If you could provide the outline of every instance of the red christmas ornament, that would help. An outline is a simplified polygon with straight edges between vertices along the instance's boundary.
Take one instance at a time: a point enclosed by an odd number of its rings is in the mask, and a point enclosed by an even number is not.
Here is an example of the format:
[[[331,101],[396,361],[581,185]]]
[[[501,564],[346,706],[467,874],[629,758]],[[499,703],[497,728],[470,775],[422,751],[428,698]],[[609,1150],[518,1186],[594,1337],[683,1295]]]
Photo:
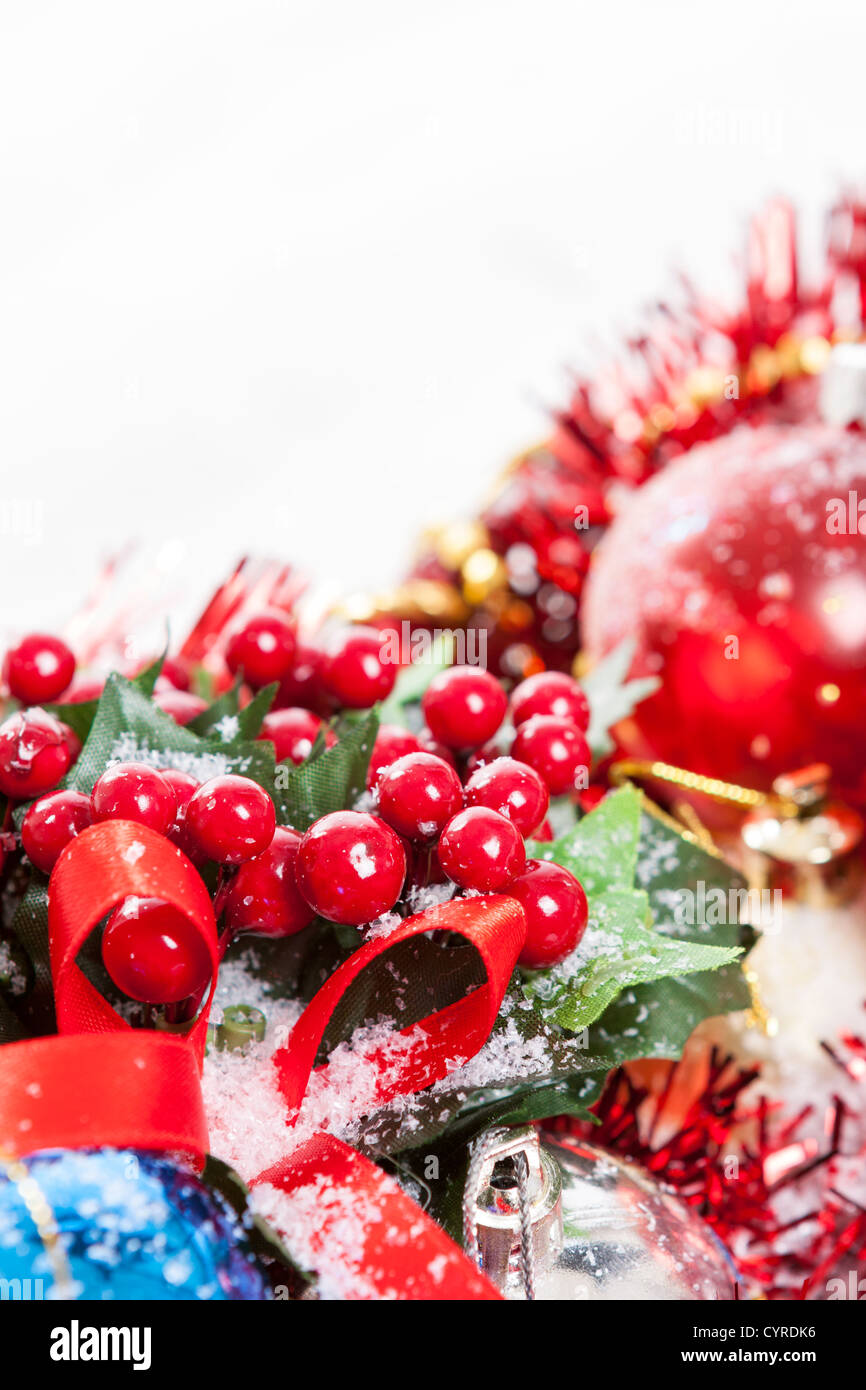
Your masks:
[[[819,759],[830,764],[840,785],[863,793],[866,735],[862,714],[866,692],[866,515],[861,519],[858,498],[866,499],[866,437],[827,424],[746,428],[688,453],[631,497],[595,554],[583,611],[585,647],[597,659],[631,634],[638,642],[631,674],[658,675],[661,688],[641,705],[621,735],[624,748],[638,755],[663,759],[707,775],[766,788],[777,774]]]

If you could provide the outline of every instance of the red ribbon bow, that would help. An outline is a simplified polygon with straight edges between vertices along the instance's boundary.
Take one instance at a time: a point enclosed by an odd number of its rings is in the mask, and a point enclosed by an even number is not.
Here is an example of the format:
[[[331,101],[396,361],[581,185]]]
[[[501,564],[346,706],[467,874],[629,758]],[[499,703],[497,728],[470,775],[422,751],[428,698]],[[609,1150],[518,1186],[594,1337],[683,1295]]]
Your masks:
[[[199,1077],[219,959],[214,909],[200,876],[183,854],[164,837],[130,822],[114,821],[90,827],[67,847],[54,869],[49,886],[50,950],[60,1036],[6,1045],[0,1095],[0,1146],[18,1156],[46,1148],[127,1147],[205,1156],[207,1131]],[[268,1184],[297,1199],[317,1201],[316,1229],[310,1237],[313,1253],[326,1262],[348,1209],[360,1216],[360,1237],[344,1260],[341,1283],[345,1296],[426,1299],[497,1299],[498,1292],[450,1238],[377,1166],[331,1134],[319,1133],[252,1180],[254,1184]],[[402,1031],[408,1046],[399,1064],[382,1065],[377,1104],[423,1089],[472,1057],[488,1038],[525,937],[525,916],[515,899],[496,897],[456,900],[405,920],[392,932],[364,943],[321,987],[274,1058],[290,1126],[296,1120],[327,1023],[342,995],[366,966],[399,943],[426,932],[445,931],[462,935],[481,955],[487,982],[464,998]],[[130,895],[163,898],[185,914],[208,948],[213,970],[211,989],[197,1020],[183,1038],[130,1027],[79,970],[75,957],[91,931],[113,907]]]

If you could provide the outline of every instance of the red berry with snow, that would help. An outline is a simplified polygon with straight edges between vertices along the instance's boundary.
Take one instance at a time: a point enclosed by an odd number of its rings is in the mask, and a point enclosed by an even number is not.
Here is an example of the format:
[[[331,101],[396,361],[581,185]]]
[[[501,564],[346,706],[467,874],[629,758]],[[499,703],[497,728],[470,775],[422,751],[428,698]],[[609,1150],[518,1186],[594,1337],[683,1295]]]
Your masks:
[[[519,726],[535,715],[551,715],[570,721],[583,733],[588,728],[590,715],[589,703],[585,694],[578,682],[565,673],[553,671],[543,671],[527,678],[514,689],[511,696],[511,712],[515,726]]]
[[[457,773],[447,762],[429,753],[415,752],[398,759],[382,775],[378,789],[379,815],[399,834],[414,842],[425,843],[437,837],[450,819],[463,807],[462,787]]]
[[[50,793],[40,798],[28,809],[21,827],[21,835],[24,851],[34,865],[48,875],[66,845],[93,821],[90,798],[82,792],[69,789]]]
[[[208,708],[205,700],[191,692],[180,690],[170,686],[156,690],[153,699],[154,703],[180,726],[185,726]]]
[[[568,870],[556,864],[539,860],[528,860],[524,872],[514,880],[508,889],[508,894],[516,898],[523,906],[527,922],[527,936],[518,962],[528,969],[540,969],[556,964],[570,954],[578,945],[587,926],[588,914],[587,900],[582,885]]]
[[[428,726],[433,736],[451,749],[466,750],[475,748],[489,740],[501,725],[506,711],[507,701],[504,691],[493,675],[477,667],[455,666],[437,675],[422,696],[422,709]]]
[[[259,738],[274,743],[276,760],[280,762],[288,760],[297,765],[301,764],[309,757],[323,723],[322,719],[308,709],[297,707],[290,707],[271,712],[264,718]],[[332,730],[325,729],[325,743],[327,747],[333,746],[337,740]]]
[[[203,942],[188,919],[175,908],[161,899],[128,897],[111,915],[103,933],[102,956],[106,970],[119,989],[129,997],[150,1004],[177,1003],[196,994],[207,984],[211,971],[210,958]]]
[[[401,895],[407,867],[406,854],[402,841],[390,826],[376,816],[349,811],[338,811],[322,817],[312,825],[302,838],[297,864],[298,887],[314,911],[331,921],[359,926],[374,920],[393,907]]]
[[[35,707],[14,714],[0,726],[0,792],[13,799],[26,800],[38,796],[55,787],[69,769],[81,746],[71,729],[46,711]]]
[[[501,757],[485,764],[472,774],[465,787],[465,800],[467,805],[485,806],[498,812],[511,821],[524,838],[534,832],[547,814],[549,795],[545,784],[537,772],[526,764],[509,757]]]
[[[194,793],[186,807],[184,825],[199,853],[209,859],[223,863],[240,863],[251,859],[264,852],[272,841],[276,825],[274,805],[266,790],[252,780],[235,774],[221,774],[207,781]]]
[[[439,861],[447,876],[463,888],[490,891],[504,890],[525,866],[525,851],[522,838],[513,823],[497,812],[484,807],[469,807],[455,815],[443,831],[437,847]]]
[[[368,708],[389,695],[396,681],[397,665],[387,659],[383,637],[375,628],[356,625],[341,632],[330,645],[323,664],[322,675],[326,690],[339,705],[349,708]]]
[[[121,819],[139,823],[161,834],[166,834],[177,814],[177,800],[173,788],[162,774],[147,764],[129,762],[112,765],[101,775],[93,787],[91,802],[94,821]]]
[[[41,704],[57,701],[72,681],[76,665],[74,654],[63,640],[49,634],[34,633],[27,636],[6,654],[3,671],[6,682],[13,697],[27,705]]]
[[[274,681],[281,681],[292,668],[297,644],[294,626],[282,613],[272,612],[259,615],[251,619],[233,635],[227,646],[226,663],[233,674],[243,671],[244,680],[256,690]]]
[[[277,827],[271,844],[264,853],[241,865],[230,887],[226,901],[226,925],[232,933],[246,931],[272,937],[287,937],[299,932],[311,922],[315,914],[298,889],[296,867],[301,835],[288,827]]]
[[[408,730],[395,725],[383,724],[378,729],[370,760],[367,777],[367,788],[371,790],[375,787],[384,771],[399,759],[409,754],[423,751],[419,739]]]
[[[512,748],[512,753],[515,758],[530,765],[541,776],[551,795],[556,796],[571,792],[588,773],[591,758],[590,749],[583,734],[569,721],[556,716],[536,715],[519,726]]]

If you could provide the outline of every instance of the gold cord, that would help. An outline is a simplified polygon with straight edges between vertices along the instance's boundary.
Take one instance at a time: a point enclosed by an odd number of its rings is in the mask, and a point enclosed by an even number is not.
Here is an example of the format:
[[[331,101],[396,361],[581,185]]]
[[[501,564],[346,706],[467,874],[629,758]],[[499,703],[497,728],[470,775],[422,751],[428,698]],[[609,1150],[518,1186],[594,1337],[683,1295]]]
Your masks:
[[[20,1160],[0,1153],[0,1170],[16,1188],[32,1221],[50,1263],[55,1286],[60,1296],[73,1285],[72,1272],[61,1240],[59,1230],[54,1213],[44,1193],[25,1165]]]
[[[610,770],[611,782],[617,786],[628,780],[649,780],[665,782],[679,787],[684,790],[708,796],[713,800],[748,808],[770,805],[777,806],[782,814],[796,815],[797,806],[793,800],[700,774],[660,761],[632,759],[623,759],[613,764]]]

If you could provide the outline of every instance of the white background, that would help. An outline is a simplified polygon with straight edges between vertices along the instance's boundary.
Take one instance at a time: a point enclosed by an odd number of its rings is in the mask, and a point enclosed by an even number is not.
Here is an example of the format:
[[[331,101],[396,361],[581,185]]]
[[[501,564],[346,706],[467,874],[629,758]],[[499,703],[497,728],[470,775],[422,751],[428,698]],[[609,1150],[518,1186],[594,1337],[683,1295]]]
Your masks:
[[[769,193],[790,192],[814,217],[841,179],[866,172],[862,111],[866,10],[861,2],[647,3],[346,0],[6,3],[0,10],[0,627],[55,626],[74,610],[106,555],[133,538],[176,565],[186,614],[239,555],[250,549],[295,560],[332,589],[350,590],[398,576],[420,524],[470,510],[508,454],[545,432],[545,410],[566,399],[568,365],[591,360],[598,340],[614,343],[684,264],[713,286],[726,271],[748,210]],[[42,516],[35,536],[20,517]]]

